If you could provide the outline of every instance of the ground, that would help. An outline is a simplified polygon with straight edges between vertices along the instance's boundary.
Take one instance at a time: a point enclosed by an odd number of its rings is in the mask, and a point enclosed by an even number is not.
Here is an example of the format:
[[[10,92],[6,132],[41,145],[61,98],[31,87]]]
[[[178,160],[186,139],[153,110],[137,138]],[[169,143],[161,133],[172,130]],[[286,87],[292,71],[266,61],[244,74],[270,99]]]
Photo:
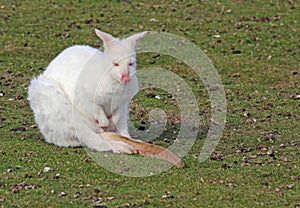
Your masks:
[[[245,1],[241,0],[229,1],[124,1],[33,1],[5,1],[0,3],[0,44],[0,130],[1,134],[0,153],[0,207],[286,207],[300,207],[300,150],[299,117],[300,97],[299,60],[300,40],[300,3],[296,1]],[[205,140],[210,123],[211,107],[209,92],[206,87],[190,68],[177,60],[162,54],[146,53],[138,55],[138,68],[156,67],[168,69],[181,77],[190,87],[196,97],[202,122],[201,130],[193,147],[183,159],[187,166],[182,169],[173,168],[157,175],[139,178],[125,177],[102,168],[89,156],[83,148],[62,148],[45,143],[34,122],[34,117],[26,99],[30,79],[42,72],[53,58],[66,47],[76,44],[88,45],[100,48],[103,42],[94,35],[95,27],[119,37],[143,31],[154,31],[167,32],[189,40],[209,57],[221,78],[225,90],[227,107],[226,126],[217,147],[210,157],[203,162],[199,163],[199,153]],[[153,107],[164,109],[168,119],[165,132],[153,142],[166,146],[176,138],[181,119],[177,116],[179,109],[171,95],[167,92],[154,88],[141,91],[131,104],[130,118],[136,127],[144,131],[149,127],[148,113]]]

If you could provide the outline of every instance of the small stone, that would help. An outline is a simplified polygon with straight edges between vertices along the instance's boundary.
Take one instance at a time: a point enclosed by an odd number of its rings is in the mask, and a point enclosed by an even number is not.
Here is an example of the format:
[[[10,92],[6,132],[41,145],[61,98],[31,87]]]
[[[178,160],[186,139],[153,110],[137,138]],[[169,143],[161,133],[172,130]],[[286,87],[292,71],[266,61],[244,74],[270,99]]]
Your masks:
[[[152,57],[153,58],[160,58],[160,54],[157,54]]]
[[[147,92],[146,95],[146,97],[151,98],[155,98],[156,96],[156,95],[150,92]]]
[[[175,197],[172,195],[171,196],[169,192],[165,192],[165,194],[161,197],[164,199],[170,199]]]
[[[279,191],[278,194],[279,197],[281,197],[285,194],[281,191]]]
[[[291,180],[296,181],[298,181],[300,179],[296,176],[291,176]],[[1,185],[0,184],[0,186],[1,186]]]
[[[7,168],[7,172],[13,172],[13,169],[9,168],[8,170]]]
[[[64,192],[60,192],[62,193],[59,193],[60,198],[61,197],[65,197],[67,194]]]
[[[45,167],[43,171],[43,172],[47,172],[52,171],[52,168],[48,167]]]
[[[230,169],[231,167],[231,166],[225,163],[224,165],[223,163],[221,167],[224,169]]]
[[[295,94],[294,99],[300,99],[300,95],[296,95]]]
[[[221,36],[217,34],[216,35],[212,35],[213,38],[220,38]]]
[[[213,86],[209,88],[210,93],[211,92],[219,90],[221,88],[218,86]]]
[[[147,197],[149,198],[153,198],[153,195],[149,195],[148,193]]]
[[[12,128],[11,131],[13,132],[22,131],[26,131],[26,128],[23,126],[19,126],[21,127]]]
[[[14,188],[12,189],[13,193],[19,193],[20,191],[20,189],[16,187],[17,188]]]
[[[267,154],[271,157],[275,157],[275,154],[273,150],[271,149],[270,148],[267,152]]]
[[[248,111],[247,113],[244,113],[243,116],[245,117],[249,117],[251,115]]]
[[[32,189],[37,188],[35,186],[31,185],[27,185],[23,187],[28,190],[28,189]]]
[[[61,178],[60,177],[60,174],[58,173],[52,178],[57,179]]]
[[[189,21],[193,19],[189,16],[188,16],[184,19],[187,21]]]
[[[148,21],[153,22],[158,22],[158,20],[154,18],[152,18]]]
[[[80,192],[76,192],[73,196],[75,198],[76,198],[80,197],[81,193]]]
[[[224,196],[224,198],[223,196],[224,200],[228,200],[229,201],[233,200],[233,197],[231,196]]]
[[[232,50],[232,54],[240,54],[243,53],[239,50]]]
[[[210,159],[213,160],[221,161],[222,160],[225,158],[223,154],[221,153],[223,152],[218,152],[213,155],[211,155]]]
[[[150,63],[151,64],[155,64],[155,60],[150,60],[149,64]]]
[[[288,158],[287,157],[283,157],[282,160],[284,162],[288,162]]]
[[[65,33],[63,36],[63,37],[68,38],[70,37],[70,34],[69,33]]]
[[[225,185],[227,186],[226,187],[232,188],[237,187],[237,184],[233,183],[229,183]]]

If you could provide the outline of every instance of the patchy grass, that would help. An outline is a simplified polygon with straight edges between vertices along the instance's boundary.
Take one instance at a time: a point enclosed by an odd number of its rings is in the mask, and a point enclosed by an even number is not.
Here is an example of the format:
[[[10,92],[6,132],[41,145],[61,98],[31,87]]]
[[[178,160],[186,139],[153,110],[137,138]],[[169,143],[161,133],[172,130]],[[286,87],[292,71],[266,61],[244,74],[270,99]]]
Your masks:
[[[134,1],[33,1],[5,1],[0,3],[1,42],[0,59],[0,130],[1,134],[0,153],[0,207],[98,207],[189,207],[300,207],[299,169],[300,159],[299,109],[300,105],[299,90],[300,6],[298,1],[161,1],[148,2]],[[63,49],[74,44],[83,44],[100,47],[102,43],[94,34],[94,28],[99,28],[116,36],[122,36],[144,30],[169,32],[190,40],[208,55],[218,70],[225,87],[228,107],[227,124],[224,134],[217,148],[209,160],[199,163],[197,158],[206,134],[199,134],[199,138],[190,152],[184,159],[187,165],[184,169],[173,168],[161,174],[144,178],[128,178],[109,172],[95,163],[82,148],[60,148],[43,142],[42,136],[34,125],[33,115],[26,100],[26,92],[29,81],[32,77],[41,73],[52,59]],[[208,94],[200,81],[194,80],[194,74],[183,65],[166,57],[153,54],[141,54],[138,60],[140,68],[151,66],[166,68],[181,76],[192,89],[197,98],[199,107],[204,123],[208,123],[210,112],[210,105]],[[169,116],[166,133],[157,142],[163,145],[163,137],[177,137],[172,135],[179,126],[175,124],[177,108],[165,92],[154,90],[150,92],[162,96],[164,101],[147,96],[147,91],[143,92],[136,98],[131,116],[137,126],[144,124],[147,128],[147,112],[153,107],[164,107]],[[44,167],[51,167],[51,171],[43,173]],[[153,18],[158,21],[148,21]]]

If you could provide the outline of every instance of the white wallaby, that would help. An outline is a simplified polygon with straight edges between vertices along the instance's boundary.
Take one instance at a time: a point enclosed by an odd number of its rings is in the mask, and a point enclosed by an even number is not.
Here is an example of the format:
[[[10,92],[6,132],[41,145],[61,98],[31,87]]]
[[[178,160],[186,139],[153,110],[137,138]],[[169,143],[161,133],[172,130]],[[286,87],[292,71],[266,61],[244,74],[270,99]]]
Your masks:
[[[138,91],[138,81],[136,75],[136,48],[139,40],[147,34],[146,32],[136,34],[124,39],[119,39],[112,36],[99,30],[95,30],[96,34],[101,38],[104,44],[104,52],[88,46],[73,46],[65,50],[56,57],[49,65],[43,73],[36,78],[32,79],[28,91],[28,99],[35,116],[35,120],[46,141],[61,146],[84,146],[96,151],[111,151],[115,153],[135,153],[147,156],[155,157],[166,160],[180,167],[183,167],[183,162],[175,155],[166,149],[139,141],[131,139],[128,130],[128,106],[132,98]]]

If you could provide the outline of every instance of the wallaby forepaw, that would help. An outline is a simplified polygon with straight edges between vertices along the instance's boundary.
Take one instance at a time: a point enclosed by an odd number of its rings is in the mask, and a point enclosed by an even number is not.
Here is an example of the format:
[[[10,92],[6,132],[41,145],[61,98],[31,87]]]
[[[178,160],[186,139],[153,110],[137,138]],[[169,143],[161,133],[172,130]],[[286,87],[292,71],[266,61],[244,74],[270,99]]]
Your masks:
[[[108,124],[104,123],[102,123],[98,120],[96,120],[96,123],[99,129],[99,133],[108,132],[114,132],[116,131],[116,127],[112,121],[113,120],[109,119],[109,123]]]

